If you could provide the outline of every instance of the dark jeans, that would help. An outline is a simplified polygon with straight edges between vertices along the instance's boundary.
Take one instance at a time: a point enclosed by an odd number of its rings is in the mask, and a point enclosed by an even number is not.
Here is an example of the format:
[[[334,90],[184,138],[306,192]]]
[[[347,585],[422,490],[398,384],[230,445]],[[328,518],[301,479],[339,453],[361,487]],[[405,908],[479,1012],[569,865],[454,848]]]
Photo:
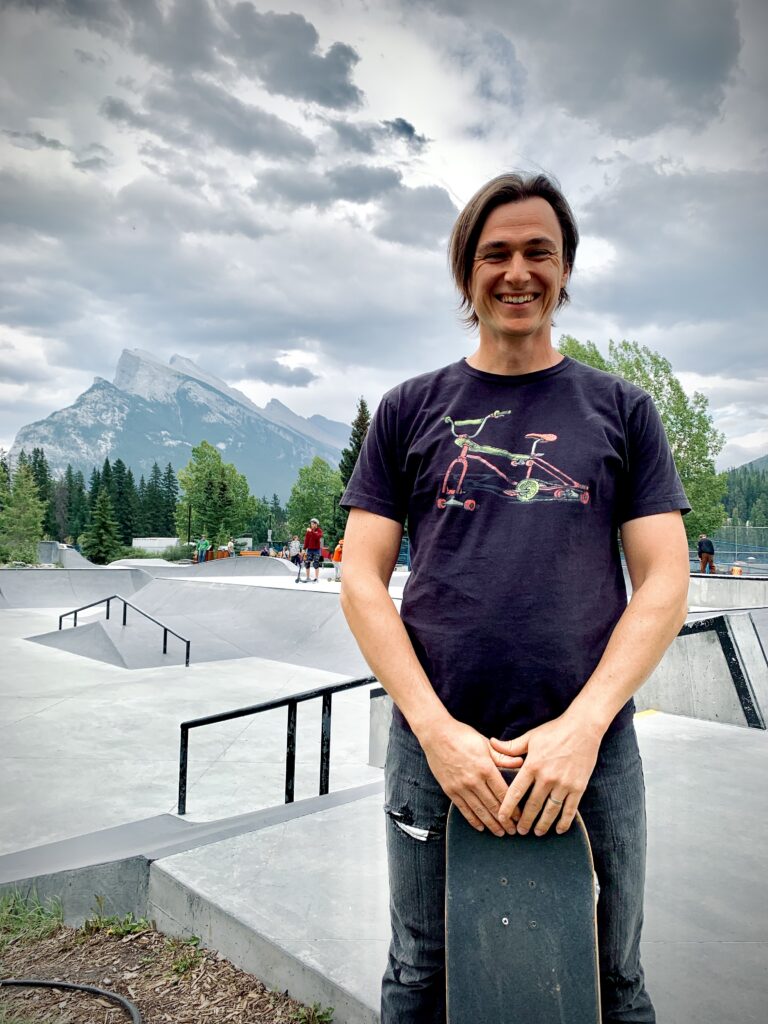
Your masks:
[[[381,1024],[445,1024],[444,900],[445,870],[444,836],[449,801],[433,777],[417,739],[393,721],[387,754],[385,799],[392,935],[387,968],[383,977]],[[597,764],[579,808],[589,834],[600,891],[597,911],[603,1024],[655,1024],[655,1013],[646,989],[638,952],[643,916],[646,835],[644,780],[634,727],[630,725],[603,740]]]

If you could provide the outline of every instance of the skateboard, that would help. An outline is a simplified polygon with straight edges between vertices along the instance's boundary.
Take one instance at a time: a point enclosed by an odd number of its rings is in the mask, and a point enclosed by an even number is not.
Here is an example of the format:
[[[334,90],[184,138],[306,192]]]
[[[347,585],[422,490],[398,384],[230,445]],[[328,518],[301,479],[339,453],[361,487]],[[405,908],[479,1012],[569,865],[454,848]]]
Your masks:
[[[581,816],[577,815],[568,832],[560,836],[552,829],[541,838],[532,834],[497,837],[487,830],[480,832],[471,827],[453,804],[448,815],[446,851],[446,975],[448,1024],[600,1024],[595,878],[590,845]]]

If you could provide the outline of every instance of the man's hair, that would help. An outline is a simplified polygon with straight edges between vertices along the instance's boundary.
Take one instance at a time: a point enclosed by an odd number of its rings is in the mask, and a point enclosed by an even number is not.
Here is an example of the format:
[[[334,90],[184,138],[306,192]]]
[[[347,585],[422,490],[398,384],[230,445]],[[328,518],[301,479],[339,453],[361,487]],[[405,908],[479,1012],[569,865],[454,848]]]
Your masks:
[[[471,279],[478,240],[488,216],[498,206],[531,198],[542,198],[552,206],[559,222],[563,238],[563,251],[564,263],[569,272],[573,269],[579,234],[574,215],[558,184],[554,179],[544,174],[530,175],[508,173],[496,177],[481,187],[467,204],[455,222],[449,242],[449,261],[454,280],[462,298],[460,307],[466,327],[476,327],[480,323],[471,302]],[[571,300],[564,285],[560,291],[557,305],[558,309]]]

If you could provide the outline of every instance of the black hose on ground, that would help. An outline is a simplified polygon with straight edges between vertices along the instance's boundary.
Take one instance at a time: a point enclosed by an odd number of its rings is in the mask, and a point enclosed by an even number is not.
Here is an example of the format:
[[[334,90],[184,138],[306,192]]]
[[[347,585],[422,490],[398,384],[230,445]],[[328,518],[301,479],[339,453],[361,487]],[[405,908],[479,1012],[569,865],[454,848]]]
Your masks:
[[[90,994],[101,996],[115,1003],[125,1010],[131,1017],[132,1024],[143,1024],[143,1019],[137,1007],[127,999],[116,993],[103,990],[96,987],[63,982],[47,981],[28,979],[0,979],[0,988],[6,986],[29,987],[45,987],[86,992]]]

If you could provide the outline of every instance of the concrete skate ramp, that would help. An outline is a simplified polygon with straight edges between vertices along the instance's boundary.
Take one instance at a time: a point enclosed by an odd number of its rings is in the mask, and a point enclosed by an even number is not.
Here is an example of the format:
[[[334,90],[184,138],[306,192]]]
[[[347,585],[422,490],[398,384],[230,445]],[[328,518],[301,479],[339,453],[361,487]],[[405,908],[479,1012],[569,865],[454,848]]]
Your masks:
[[[302,587],[284,589],[156,578],[134,596],[132,603],[191,642],[190,664],[255,656],[356,677],[370,674],[342,614],[337,594],[311,592]],[[162,655],[162,629],[129,609],[127,626],[122,628],[120,611],[115,609],[108,623],[101,612],[95,629],[71,628],[28,638],[38,643],[131,668],[184,664],[184,646],[169,636],[167,655]],[[117,661],[112,653],[112,647],[120,655]]]
[[[768,607],[768,576],[744,576],[740,577],[696,574],[690,577],[688,603],[689,607],[710,608],[714,610],[763,607]]]
[[[768,609],[759,611],[729,613],[689,622],[668,649],[659,665],[636,695],[635,700],[638,710],[653,709],[687,717],[765,730],[768,713],[768,663],[766,659],[768,632]]]
[[[129,598],[151,581],[151,576],[139,569],[112,569],[103,567],[72,569],[0,569],[0,607],[13,608],[37,608],[46,607],[70,610],[111,595],[116,594]]]
[[[88,568],[101,568],[86,558],[79,552],[73,548],[65,547],[59,548],[59,562],[62,567],[67,569]]]
[[[297,572],[296,568],[288,561],[281,559],[254,556],[216,559],[199,565],[192,563],[181,564],[158,559],[145,560],[133,559],[120,560],[111,565],[128,565],[141,568],[153,577],[192,577],[204,580],[213,577],[235,576],[250,577],[274,576],[283,577]]]

